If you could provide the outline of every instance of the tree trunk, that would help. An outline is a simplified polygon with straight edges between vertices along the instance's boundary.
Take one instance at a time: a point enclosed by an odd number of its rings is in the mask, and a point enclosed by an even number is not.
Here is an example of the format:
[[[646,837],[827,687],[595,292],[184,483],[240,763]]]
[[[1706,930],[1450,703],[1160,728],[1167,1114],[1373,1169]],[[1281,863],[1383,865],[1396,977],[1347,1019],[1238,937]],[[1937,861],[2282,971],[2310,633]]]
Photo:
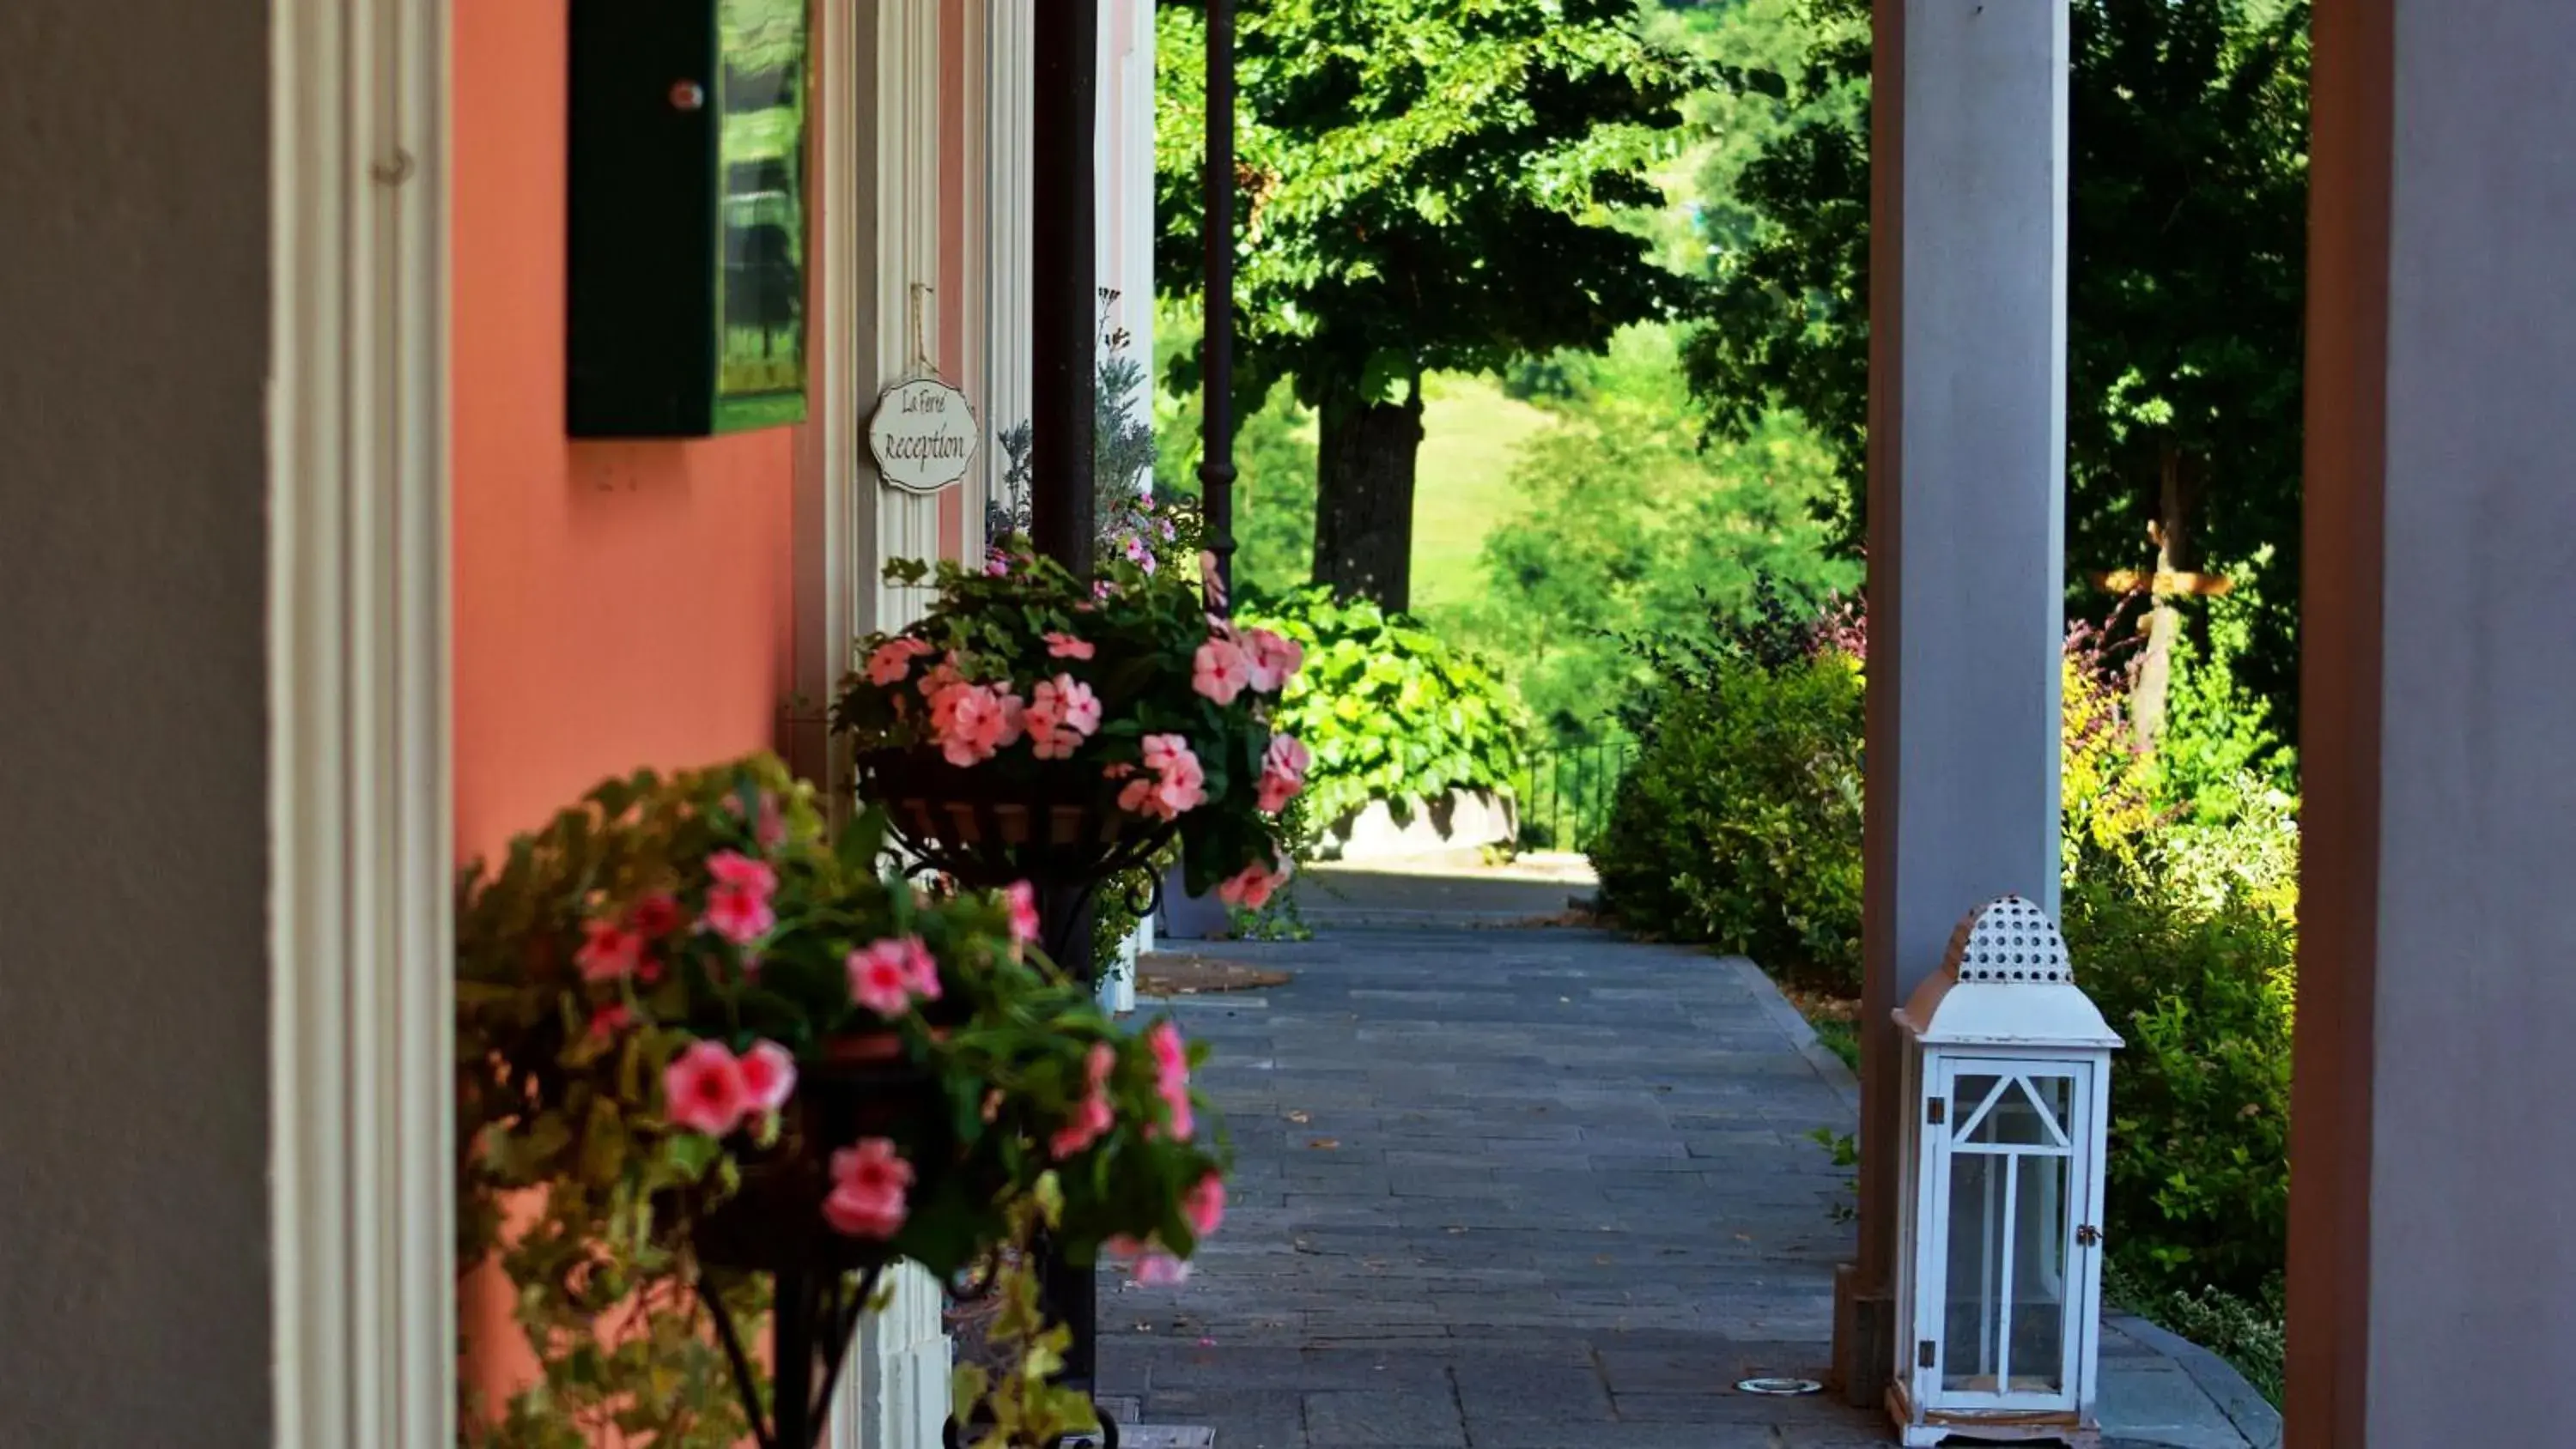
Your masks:
[[[2131,710],[2134,746],[2142,751],[2152,750],[2161,736],[2168,712],[2173,652],[2183,624],[2176,593],[2160,591],[2171,576],[2192,570],[2191,518],[2198,490],[2194,462],[2169,441],[2162,448],[2158,520],[2151,536],[2157,546],[2156,579],[2151,581],[2151,605],[2146,646],[2139,658],[2132,688]]]
[[[1411,540],[1419,445],[1423,437],[1421,388],[1417,377],[1403,403],[1368,402],[1346,396],[1328,397],[1319,410],[1318,490],[1313,576],[1343,598],[1368,597],[1390,610],[1409,609]]]

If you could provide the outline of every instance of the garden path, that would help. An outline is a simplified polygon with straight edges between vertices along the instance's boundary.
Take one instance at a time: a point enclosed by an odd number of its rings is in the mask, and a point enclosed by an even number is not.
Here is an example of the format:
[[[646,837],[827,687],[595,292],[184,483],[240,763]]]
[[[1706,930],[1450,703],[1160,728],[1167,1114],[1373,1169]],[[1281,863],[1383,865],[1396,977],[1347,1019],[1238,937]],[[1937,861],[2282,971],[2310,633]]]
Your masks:
[[[1219,1449],[1830,1449],[1887,1443],[1882,1418],[1814,1397],[1761,1399],[1733,1387],[1753,1374],[1823,1378],[1829,1358],[1832,1266],[1850,1253],[1847,1178],[1809,1133],[1850,1130],[1857,1102],[1852,1081],[1750,964],[1575,928],[1461,928],[1428,900],[1473,920],[1552,915],[1569,893],[1561,880],[1425,890],[1422,877],[1344,875],[1309,882],[1316,941],[1189,948],[1294,971],[1282,988],[1175,1000],[1182,1027],[1216,1051],[1202,1082],[1224,1114],[1239,1156],[1230,1217],[1179,1291],[1102,1282],[1100,1382],[1106,1403],[1130,1422],[1211,1426]],[[2247,1391],[2234,1406],[2256,1432],[2239,1434],[2222,1404],[2234,1375],[2176,1340],[2162,1347],[2115,1324],[2106,1337],[2106,1408],[2123,1443],[2232,1449],[2265,1439],[2262,1405]]]

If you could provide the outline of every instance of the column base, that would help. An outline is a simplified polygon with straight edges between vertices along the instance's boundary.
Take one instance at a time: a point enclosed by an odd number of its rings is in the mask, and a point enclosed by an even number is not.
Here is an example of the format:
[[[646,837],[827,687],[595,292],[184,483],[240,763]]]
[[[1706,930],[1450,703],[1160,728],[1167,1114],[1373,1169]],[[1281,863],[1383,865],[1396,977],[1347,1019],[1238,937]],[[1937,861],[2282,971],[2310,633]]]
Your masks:
[[[1863,1290],[1854,1264],[1841,1264],[1836,1268],[1835,1283],[1833,1372],[1837,1389],[1847,1403],[1856,1408],[1871,1409],[1881,1405],[1893,1377],[1894,1332],[1894,1300],[1889,1292]]]

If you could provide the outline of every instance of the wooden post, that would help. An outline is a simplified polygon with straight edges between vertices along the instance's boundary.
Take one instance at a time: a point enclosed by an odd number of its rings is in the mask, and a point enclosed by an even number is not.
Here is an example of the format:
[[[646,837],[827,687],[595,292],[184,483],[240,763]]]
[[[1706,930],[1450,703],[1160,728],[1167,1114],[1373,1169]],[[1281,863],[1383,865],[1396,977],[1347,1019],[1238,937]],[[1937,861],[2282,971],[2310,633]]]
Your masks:
[[[1234,5],[1232,0],[1208,0],[1206,26],[1206,133],[1203,190],[1204,267],[1203,310],[1203,447],[1200,474],[1206,547],[1214,557],[1221,594],[1214,607],[1230,612],[1232,594],[1233,518],[1233,388],[1235,147]]]
[[[1097,277],[1097,105],[1098,0],[1049,0],[1035,8],[1036,67],[1034,172],[1032,533],[1036,550],[1084,578],[1094,569]]]

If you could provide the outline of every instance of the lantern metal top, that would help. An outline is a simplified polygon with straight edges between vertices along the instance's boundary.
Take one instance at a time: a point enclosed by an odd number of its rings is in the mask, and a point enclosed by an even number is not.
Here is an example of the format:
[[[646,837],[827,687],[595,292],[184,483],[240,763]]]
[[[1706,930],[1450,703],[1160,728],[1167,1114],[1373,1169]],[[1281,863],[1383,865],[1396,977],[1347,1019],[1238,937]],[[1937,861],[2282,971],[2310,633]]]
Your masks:
[[[1961,921],[1950,942],[1943,964],[1894,1015],[1897,1022],[1926,1046],[1957,1047],[1989,1046],[2109,1049],[2125,1044],[2075,982],[2065,942],[2045,908],[2010,894],[1977,908]]]

